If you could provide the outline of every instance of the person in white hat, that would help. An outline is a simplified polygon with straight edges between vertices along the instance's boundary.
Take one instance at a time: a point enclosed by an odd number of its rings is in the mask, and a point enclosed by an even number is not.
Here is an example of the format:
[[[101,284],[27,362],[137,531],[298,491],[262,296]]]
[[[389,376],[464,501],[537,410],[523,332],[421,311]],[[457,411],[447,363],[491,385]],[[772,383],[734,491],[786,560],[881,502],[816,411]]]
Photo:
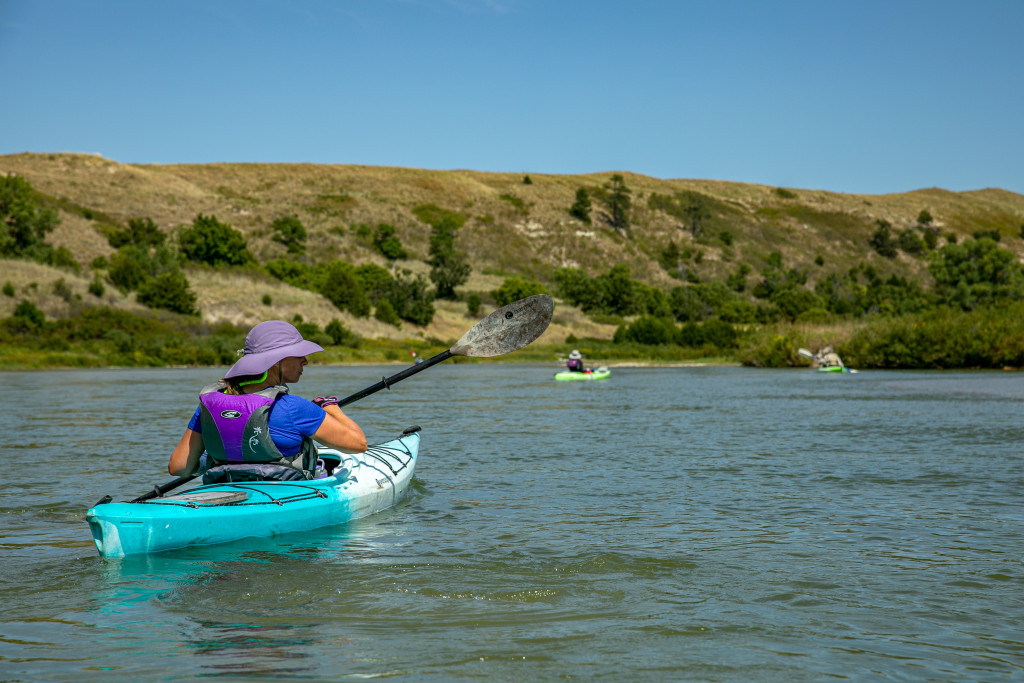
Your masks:
[[[579,350],[574,349],[570,353],[566,364],[569,371],[574,372],[585,372],[583,357]]]
[[[200,394],[200,403],[168,463],[169,474],[185,477],[195,472],[204,451],[218,468],[236,468],[236,474],[245,468],[248,477],[274,479],[311,478],[316,472],[316,449],[313,440],[346,452],[363,452],[368,447],[362,428],[340,410],[337,397],[318,397],[312,401],[288,393],[287,384],[299,381],[309,354],[323,351],[323,347],[304,339],[294,326],[284,321],[266,321],[254,326],[247,336],[241,358],[230,368],[221,381],[205,388]]]

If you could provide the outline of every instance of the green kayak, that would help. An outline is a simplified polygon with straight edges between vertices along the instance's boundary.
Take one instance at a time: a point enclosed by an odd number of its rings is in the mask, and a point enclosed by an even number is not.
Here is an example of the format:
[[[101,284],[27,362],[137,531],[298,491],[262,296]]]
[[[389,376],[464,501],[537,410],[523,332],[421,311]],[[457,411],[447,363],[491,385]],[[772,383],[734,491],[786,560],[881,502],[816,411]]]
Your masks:
[[[607,379],[610,375],[610,370],[603,366],[595,369],[588,369],[583,372],[574,372],[567,370],[560,371],[554,375],[555,379],[561,381],[577,381],[598,380]]]

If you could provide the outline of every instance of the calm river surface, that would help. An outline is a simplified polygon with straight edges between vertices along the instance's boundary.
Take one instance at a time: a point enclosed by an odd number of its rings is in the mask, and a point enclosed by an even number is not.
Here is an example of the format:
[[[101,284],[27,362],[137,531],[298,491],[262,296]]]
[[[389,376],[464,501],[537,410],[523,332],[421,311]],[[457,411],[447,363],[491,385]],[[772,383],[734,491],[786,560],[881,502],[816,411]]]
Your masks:
[[[1024,373],[865,372],[838,376],[807,371],[734,368],[616,368],[606,383],[555,383],[552,365],[445,363],[346,408],[376,443],[415,423],[423,427],[419,466],[411,494],[399,507],[349,526],[119,560],[98,558],[83,513],[106,493],[125,501],[169,480],[165,463],[196,403],[196,391],[223,370],[121,370],[2,373],[0,488],[0,681],[183,680],[205,677],[404,680],[817,681],[831,678],[960,681],[1024,680]],[[400,367],[309,367],[294,392],[306,396],[354,393]]]

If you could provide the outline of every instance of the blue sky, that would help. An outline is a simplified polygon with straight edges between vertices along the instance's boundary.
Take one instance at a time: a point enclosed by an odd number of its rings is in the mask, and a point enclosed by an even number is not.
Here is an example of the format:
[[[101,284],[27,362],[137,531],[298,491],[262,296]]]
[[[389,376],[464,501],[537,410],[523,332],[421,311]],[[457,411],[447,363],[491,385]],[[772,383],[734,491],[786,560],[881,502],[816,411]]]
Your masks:
[[[935,186],[957,191],[996,187],[1024,193],[1024,56],[1021,46],[1022,0],[806,0],[166,0],[0,0],[0,153],[69,151],[95,153],[124,163],[307,162],[560,174],[627,171],[663,178],[702,178],[878,195]]]

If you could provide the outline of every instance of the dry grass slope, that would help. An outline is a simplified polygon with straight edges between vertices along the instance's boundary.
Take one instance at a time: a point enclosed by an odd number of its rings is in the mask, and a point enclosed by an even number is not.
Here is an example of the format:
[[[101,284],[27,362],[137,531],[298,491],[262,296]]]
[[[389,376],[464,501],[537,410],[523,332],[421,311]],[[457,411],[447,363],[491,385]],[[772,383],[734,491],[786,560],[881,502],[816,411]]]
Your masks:
[[[548,281],[559,266],[581,267],[595,276],[622,262],[635,277],[665,289],[678,285],[657,263],[658,252],[672,239],[701,257],[690,265],[702,279],[723,279],[744,263],[751,267],[754,282],[774,250],[782,253],[785,266],[807,269],[811,280],[866,260],[883,273],[923,278],[925,261],[902,254],[893,262],[876,255],[866,243],[878,219],[889,221],[896,230],[915,228],[919,211],[927,208],[943,236],[952,233],[962,238],[977,230],[997,230],[1003,236],[1002,245],[1021,257],[1024,196],[996,188],[959,193],[933,188],[900,194],[858,195],[694,179],[665,180],[623,172],[634,205],[632,234],[626,239],[607,226],[595,201],[594,222],[588,225],[567,214],[578,188],[599,189],[612,172],[573,176],[530,174],[532,184],[523,184],[523,175],[460,170],[444,171],[346,165],[276,164],[129,165],[91,155],[27,153],[0,157],[0,172],[24,177],[57,208],[62,223],[48,241],[69,248],[83,266],[112,251],[101,231],[102,222],[124,225],[130,218],[149,217],[169,234],[201,213],[211,215],[241,231],[260,262],[284,256],[285,248],[271,239],[270,223],[282,216],[296,215],[309,231],[308,253],[314,262],[337,259],[390,266],[354,228],[359,225],[392,224],[411,257],[403,266],[425,274],[430,228],[413,215],[414,206],[431,203],[467,216],[457,244],[469,257],[474,272],[464,291],[490,292],[508,275],[520,274]],[[246,325],[271,316],[288,317],[297,313],[322,325],[334,317],[364,336],[454,338],[473,323],[462,304],[439,303],[438,320],[429,329],[395,328],[369,319],[356,320],[337,311],[320,296],[255,276],[194,269],[187,271],[205,319]],[[62,303],[45,294],[61,276],[83,297],[91,276],[78,277],[32,264],[4,261],[6,276],[24,296],[35,293],[48,314],[59,315]],[[647,207],[651,194],[670,195],[686,191],[702,193],[717,207],[704,237],[697,243],[677,218]],[[593,324],[570,307],[560,307],[565,312],[545,338],[555,342],[569,334],[610,336],[614,326]],[[133,297],[122,297],[109,287],[105,297],[112,306],[137,307]],[[0,315],[9,315],[13,301],[0,297]],[[723,229],[732,235],[731,246],[717,237]],[[262,304],[263,294],[272,296],[272,306]]]

